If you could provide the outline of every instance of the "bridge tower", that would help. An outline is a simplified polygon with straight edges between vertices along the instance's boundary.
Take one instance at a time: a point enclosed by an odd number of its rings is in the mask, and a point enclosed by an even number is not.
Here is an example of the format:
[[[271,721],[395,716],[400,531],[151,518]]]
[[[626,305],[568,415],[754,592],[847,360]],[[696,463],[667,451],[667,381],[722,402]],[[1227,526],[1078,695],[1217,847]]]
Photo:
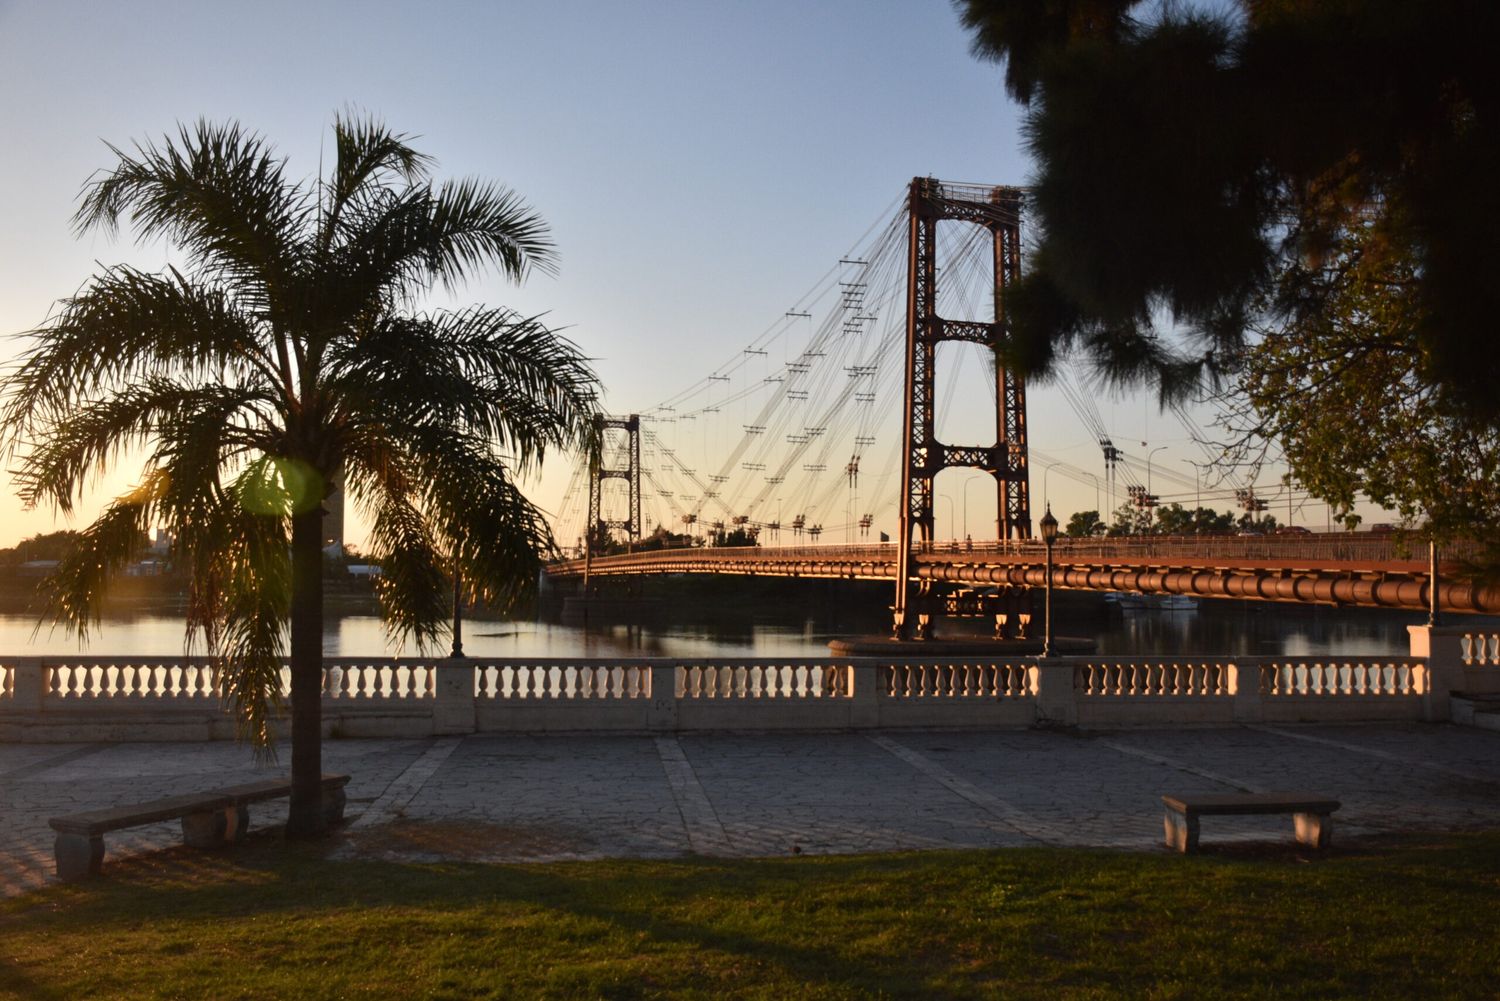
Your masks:
[[[937,602],[929,583],[915,578],[914,545],[930,546],[934,532],[933,494],[935,476],[945,468],[968,467],[990,473],[996,479],[998,500],[997,534],[1001,541],[1031,538],[1025,396],[1023,378],[1005,367],[1000,351],[1007,338],[1004,290],[1020,276],[1020,189],[955,185],[920,177],[912,180],[908,200],[909,224],[906,365],[901,499],[894,630],[899,638],[924,637],[932,613],[957,613],[952,601]],[[997,414],[995,443],[988,445],[950,445],[936,439],[935,372],[937,345],[946,341],[979,343],[994,351]],[[946,219],[981,226],[990,232],[993,246],[993,319],[941,318],[937,313],[939,264],[937,249],[937,224]]]
[[[595,415],[593,419],[594,436],[589,463],[589,511],[584,543],[586,561],[591,558],[595,536],[602,536],[609,528],[621,528],[626,531],[628,545],[632,548],[639,542],[641,531],[640,415],[632,414],[627,417]],[[601,481],[613,478],[627,480],[630,511],[625,519],[604,520],[601,516]],[[605,442],[607,431],[621,430],[627,433],[627,464],[622,467],[605,466]]]

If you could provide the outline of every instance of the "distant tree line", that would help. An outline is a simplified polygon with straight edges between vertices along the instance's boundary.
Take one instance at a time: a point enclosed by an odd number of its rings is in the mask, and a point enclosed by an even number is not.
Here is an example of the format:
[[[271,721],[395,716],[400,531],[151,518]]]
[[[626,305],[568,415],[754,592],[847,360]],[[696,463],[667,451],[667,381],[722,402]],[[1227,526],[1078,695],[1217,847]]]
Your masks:
[[[1230,534],[1240,532],[1264,534],[1276,531],[1279,527],[1274,515],[1247,512],[1237,517],[1231,513],[1200,507],[1189,509],[1175,502],[1159,508],[1140,508],[1128,503],[1115,510],[1112,522],[1106,523],[1096,509],[1073,513],[1064,529],[1064,534],[1070,538],[1111,537],[1154,535]]]

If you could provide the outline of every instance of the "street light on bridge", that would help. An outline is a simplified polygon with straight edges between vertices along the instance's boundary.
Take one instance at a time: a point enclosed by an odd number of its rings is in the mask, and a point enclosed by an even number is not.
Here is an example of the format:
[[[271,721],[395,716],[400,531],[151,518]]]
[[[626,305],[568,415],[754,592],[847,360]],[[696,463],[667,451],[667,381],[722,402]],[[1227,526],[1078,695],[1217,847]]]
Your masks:
[[[1167,448],[1167,444],[1153,449],[1148,453],[1147,464],[1147,471],[1148,475],[1147,486],[1147,494],[1151,494],[1151,468],[1152,458],[1158,452]]]
[[[1053,548],[1058,532],[1058,522],[1051,512],[1049,503],[1039,525],[1046,552],[1044,614],[1044,643],[1042,654],[1044,658],[1051,656],[1053,631],[1052,620],[1052,584]]]

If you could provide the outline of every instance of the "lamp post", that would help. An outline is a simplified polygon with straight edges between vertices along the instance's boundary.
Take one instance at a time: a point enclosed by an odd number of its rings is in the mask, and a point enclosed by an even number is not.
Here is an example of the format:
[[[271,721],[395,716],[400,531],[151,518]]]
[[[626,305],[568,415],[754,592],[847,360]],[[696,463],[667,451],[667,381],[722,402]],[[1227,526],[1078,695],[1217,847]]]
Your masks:
[[[452,633],[452,645],[450,657],[455,658],[464,658],[462,639],[462,611],[461,574],[456,553],[454,560],[454,580],[453,603],[454,615]]]
[[[937,498],[947,501],[950,512],[950,538],[954,538],[955,525],[954,521],[955,507],[953,500],[950,496],[938,493]]]
[[[977,481],[980,477],[971,476],[965,480],[963,494],[964,501],[963,512],[963,526],[965,539],[968,539],[969,535],[967,527],[967,491],[969,487],[973,482]]]
[[[1439,626],[1441,618],[1439,600],[1439,555],[1437,542],[1435,537],[1429,539],[1429,595],[1428,626],[1433,627]]]
[[[1201,530],[1199,519],[1199,511],[1201,511],[1201,489],[1198,463],[1190,459],[1184,459],[1183,461],[1190,465],[1194,469],[1195,483],[1195,509],[1193,515],[1194,534],[1199,534]]]
[[[1044,644],[1042,654],[1044,658],[1051,656],[1051,650],[1053,633],[1052,616],[1052,584],[1053,546],[1058,533],[1058,522],[1051,513],[1049,503],[1039,525],[1046,550],[1044,614]]]
[[[1147,494],[1151,494],[1151,464],[1152,458],[1158,452],[1169,447],[1164,445],[1153,449],[1148,453],[1147,466],[1148,477],[1147,488]]]

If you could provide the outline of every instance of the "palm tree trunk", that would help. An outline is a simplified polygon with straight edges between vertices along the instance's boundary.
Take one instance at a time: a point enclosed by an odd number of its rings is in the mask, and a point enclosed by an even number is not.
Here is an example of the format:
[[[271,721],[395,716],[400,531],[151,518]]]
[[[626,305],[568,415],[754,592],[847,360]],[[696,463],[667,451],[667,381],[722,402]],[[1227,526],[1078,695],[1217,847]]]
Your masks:
[[[292,517],[292,575],[290,651],[292,740],[290,809],[286,832],[289,837],[313,837],[324,832],[321,804],[321,709],[323,605],[322,559],[322,509],[320,505]]]

